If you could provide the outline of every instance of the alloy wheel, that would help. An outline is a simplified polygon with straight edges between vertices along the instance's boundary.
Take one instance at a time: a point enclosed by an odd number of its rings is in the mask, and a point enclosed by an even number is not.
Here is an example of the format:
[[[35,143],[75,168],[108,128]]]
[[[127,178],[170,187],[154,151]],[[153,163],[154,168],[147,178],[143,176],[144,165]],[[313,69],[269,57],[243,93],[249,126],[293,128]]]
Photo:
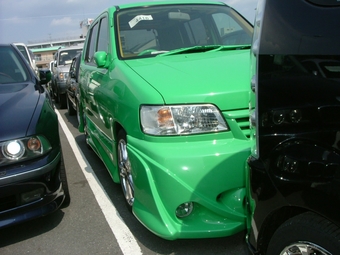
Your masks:
[[[124,138],[120,138],[118,144],[118,149],[119,171],[121,184],[124,196],[129,207],[132,207],[134,200],[134,188],[132,176],[130,160],[129,160],[126,141]]]
[[[290,245],[284,248],[284,250],[279,254],[282,255],[331,255],[331,253],[330,253],[321,247],[315,244],[307,242],[299,242]]]

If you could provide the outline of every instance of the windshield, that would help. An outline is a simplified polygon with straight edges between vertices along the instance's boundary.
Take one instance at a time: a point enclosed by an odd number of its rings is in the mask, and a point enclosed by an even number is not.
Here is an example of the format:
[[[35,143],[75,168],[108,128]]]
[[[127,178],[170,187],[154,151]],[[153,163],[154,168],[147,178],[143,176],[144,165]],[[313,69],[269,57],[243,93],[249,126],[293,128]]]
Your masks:
[[[28,80],[29,75],[25,66],[22,60],[14,49],[10,46],[1,46],[0,49],[0,84],[16,83],[23,82]]]
[[[76,55],[82,51],[82,49],[70,49],[68,50],[60,51],[60,53],[58,65],[67,65],[71,64],[72,60]]]
[[[186,5],[172,5],[152,6],[120,10],[117,15],[117,22],[118,26],[116,35],[119,40],[117,50],[121,58],[149,57],[166,52],[172,51],[177,49],[211,45],[250,45],[252,36],[253,28],[245,19],[232,9],[226,6],[220,5]]]

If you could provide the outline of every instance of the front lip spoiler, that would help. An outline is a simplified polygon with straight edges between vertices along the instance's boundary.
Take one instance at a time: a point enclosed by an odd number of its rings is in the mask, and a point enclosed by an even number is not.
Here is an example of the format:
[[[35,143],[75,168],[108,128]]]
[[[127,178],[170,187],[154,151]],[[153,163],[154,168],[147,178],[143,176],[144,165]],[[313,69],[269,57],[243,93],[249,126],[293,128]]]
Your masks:
[[[61,158],[61,153],[59,152],[57,156],[49,163],[48,164],[38,168],[23,172],[18,174],[2,177],[0,177],[0,186],[16,182],[20,182],[29,179],[33,178],[38,177],[51,171],[56,168],[57,164],[60,162]]]

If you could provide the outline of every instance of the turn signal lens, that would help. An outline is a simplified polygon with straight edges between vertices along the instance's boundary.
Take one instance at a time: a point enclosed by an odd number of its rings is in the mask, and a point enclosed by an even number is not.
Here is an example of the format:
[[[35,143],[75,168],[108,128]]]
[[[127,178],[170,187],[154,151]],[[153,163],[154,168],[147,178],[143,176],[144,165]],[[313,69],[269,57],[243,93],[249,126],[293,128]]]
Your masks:
[[[29,150],[36,151],[41,149],[41,144],[40,140],[34,137],[32,138],[30,138],[27,143],[27,146]]]

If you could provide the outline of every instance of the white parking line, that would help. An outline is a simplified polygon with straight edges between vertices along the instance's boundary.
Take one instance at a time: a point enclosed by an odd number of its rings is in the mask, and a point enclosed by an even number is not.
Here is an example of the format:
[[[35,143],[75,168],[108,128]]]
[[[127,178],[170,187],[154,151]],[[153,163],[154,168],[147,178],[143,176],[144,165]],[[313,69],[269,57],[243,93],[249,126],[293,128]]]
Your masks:
[[[93,170],[80,149],[74,138],[60,114],[56,108],[56,113],[57,113],[59,122],[63,130],[74,153],[82,171],[86,178],[103,213],[111,229],[117,240],[118,244],[125,255],[141,255],[142,253],[140,248],[137,242],[132,234],[120,216],[114,205],[113,205],[106,192],[97,178]]]

